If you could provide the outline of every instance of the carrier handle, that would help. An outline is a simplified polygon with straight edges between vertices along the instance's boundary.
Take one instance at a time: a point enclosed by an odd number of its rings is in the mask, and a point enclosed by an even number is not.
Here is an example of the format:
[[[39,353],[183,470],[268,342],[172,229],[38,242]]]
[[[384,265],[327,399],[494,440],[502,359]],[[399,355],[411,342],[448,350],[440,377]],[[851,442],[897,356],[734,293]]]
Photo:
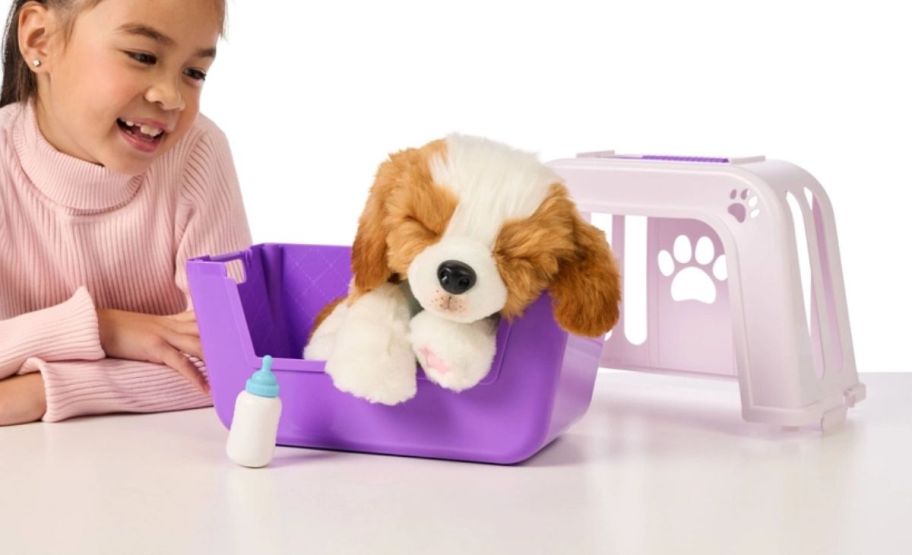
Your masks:
[[[225,262],[238,259],[244,258],[247,251],[243,250],[230,253],[213,256],[209,256],[205,257],[210,261],[217,262]]]
[[[250,254],[248,250],[242,250],[231,253],[227,253],[213,256],[209,255],[193,259],[190,261],[203,262],[199,267],[204,268],[214,268],[206,272],[214,271],[223,275],[227,275],[231,280],[238,284],[246,282],[246,276],[250,263],[249,258]],[[232,269],[227,263],[231,262],[239,259],[240,265]],[[211,263],[211,266],[205,263]]]

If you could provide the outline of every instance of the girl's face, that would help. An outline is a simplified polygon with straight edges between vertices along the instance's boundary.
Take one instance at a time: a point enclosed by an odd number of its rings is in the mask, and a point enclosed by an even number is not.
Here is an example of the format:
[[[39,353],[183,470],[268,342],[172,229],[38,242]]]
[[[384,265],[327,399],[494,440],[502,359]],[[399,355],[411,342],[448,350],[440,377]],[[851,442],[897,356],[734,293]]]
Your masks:
[[[65,40],[62,29],[55,34],[49,46],[44,75],[39,75],[37,113],[40,128],[47,139],[60,151],[124,174],[136,175],[145,171],[155,159],[179,141],[195,120],[205,75],[213,61],[222,22],[214,0],[103,0],[97,6],[84,10],[76,16],[70,37]]]

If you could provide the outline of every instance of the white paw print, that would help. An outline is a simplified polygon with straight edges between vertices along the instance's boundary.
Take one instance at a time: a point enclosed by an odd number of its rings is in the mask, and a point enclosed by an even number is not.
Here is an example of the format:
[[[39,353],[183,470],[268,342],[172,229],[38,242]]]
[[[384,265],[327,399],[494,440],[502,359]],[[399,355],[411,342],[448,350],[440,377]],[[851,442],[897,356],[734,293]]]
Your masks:
[[[673,255],[666,250],[659,251],[657,261],[660,272],[666,277],[673,276],[671,286],[671,296],[676,301],[694,300],[709,304],[715,301],[718,287],[710,274],[719,282],[727,280],[727,269],[724,253],[717,257],[713,241],[704,235],[697,240],[695,249],[692,249],[691,238],[680,234],[675,240],[673,246]]]

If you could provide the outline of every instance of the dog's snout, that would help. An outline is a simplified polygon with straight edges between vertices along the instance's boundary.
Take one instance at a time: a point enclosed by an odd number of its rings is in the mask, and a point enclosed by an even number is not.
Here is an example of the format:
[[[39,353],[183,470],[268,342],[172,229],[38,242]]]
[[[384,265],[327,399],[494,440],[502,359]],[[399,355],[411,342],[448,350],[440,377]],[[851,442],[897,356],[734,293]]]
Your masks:
[[[475,271],[469,266],[463,262],[452,260],[444,261],[438,268],[437,275],[439,282],[446,292],[456,295],[464,293],[470,289],[475,285],[477,277]]]

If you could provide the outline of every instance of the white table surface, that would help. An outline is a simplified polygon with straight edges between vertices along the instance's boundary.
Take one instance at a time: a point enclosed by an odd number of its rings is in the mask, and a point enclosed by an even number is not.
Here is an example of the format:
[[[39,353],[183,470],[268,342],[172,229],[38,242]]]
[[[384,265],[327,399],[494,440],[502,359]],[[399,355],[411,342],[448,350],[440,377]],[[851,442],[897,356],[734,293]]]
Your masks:
[[[846,425],[826,437],[809,430],[790,432],[742,421],[734,382],[603,371],[589,412],[561,438],[524,465],[510,467],[279,447],[271,467],[255,470],[236,467],[224,455],[225,432],[212,409],[149,415],[118,415],[0,428],[0,553],[7,555],[49,554],[370,553],[575,553],[843,554],[912,554],[912,374],[863,374],[869,398],[850,411]]]

